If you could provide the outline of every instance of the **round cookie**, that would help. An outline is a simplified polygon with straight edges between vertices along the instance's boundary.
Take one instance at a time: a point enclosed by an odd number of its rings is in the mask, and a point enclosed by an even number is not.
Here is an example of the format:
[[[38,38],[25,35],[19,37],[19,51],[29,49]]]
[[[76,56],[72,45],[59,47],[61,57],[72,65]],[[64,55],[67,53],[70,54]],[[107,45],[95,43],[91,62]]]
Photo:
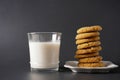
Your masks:
[[[94,37],[93,37],[86,39],[82,39],[76,40],[76,44],[80,44],[93,41],[97,41],[100,40],[100,37],[98,36]]]
[[[91,47],[98,46],[102,43],[99,41],[93,41],[95,42],[91,42],[80,44],[77,46],[77,49],[82,49]]]
[[[81,67],[104,67],[106,65],[102,62],[97,62],[99,63],[79,63],[78,66]]]
[[[83,27],[78,29],[77,32],[77,33],[81,33],[90,32],[97,31],[101,31],[102,29],[102,27],[98,25],[94,25],[96,26]]]
[[[75,39],[83,39],[92,37],[99,36],[101,34],[98,32],[89,32],[91,33],[87,33],[77,34]]]
[[[103,49],[102,48],[101,46],[96,46],[98,47],[92,47],[84,49],[80,49],[76,51],[76,54],[81,54],[92,53],[97,52]]]
[[[95,62],[99,62],[103,59],[102,58],[101,56],[93,56],[95,57],[91,57],[79,59],[80,64],[81,62],[84,63],[90,63],[93,62],[91,63]]]
[[[78,55],[73,56],[78,59],[90,57],[97,56],[100,54],[97,52],[95,53],[91,53]]]

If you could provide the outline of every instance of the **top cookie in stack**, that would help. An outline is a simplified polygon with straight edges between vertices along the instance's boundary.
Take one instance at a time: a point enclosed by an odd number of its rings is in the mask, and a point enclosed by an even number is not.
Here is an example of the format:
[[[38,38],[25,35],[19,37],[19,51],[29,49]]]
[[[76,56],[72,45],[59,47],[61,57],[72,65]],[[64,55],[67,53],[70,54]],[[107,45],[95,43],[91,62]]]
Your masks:
[[[75,58],[77,58],[79,63],[78,66],[81,67],[101,67],[105,65],[100,61],[102,61],[102,57],[99,55],[99,51],[103,49],[102,48],[100,45],[101,44],[100,40],[100,35],[99,37],[100,33],[98,32],[102,30],[102,27],[98,25],[94,25],[96,26],[83,27],[78,29],[77,32],[76,39],[77,49],[76,53]]]

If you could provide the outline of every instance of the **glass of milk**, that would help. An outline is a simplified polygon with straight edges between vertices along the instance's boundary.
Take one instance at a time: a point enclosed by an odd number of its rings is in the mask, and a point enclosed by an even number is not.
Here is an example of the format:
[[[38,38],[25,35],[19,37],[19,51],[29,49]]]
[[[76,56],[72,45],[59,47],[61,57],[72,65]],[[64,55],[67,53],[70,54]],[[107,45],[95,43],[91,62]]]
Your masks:
[[[32,33],[28,33],[29,47],[30,57],[30,61],[31,71],[58,71],[59,63],[59,57],[60,47],[61,37],[62,33],[58,32],[30,32]]]

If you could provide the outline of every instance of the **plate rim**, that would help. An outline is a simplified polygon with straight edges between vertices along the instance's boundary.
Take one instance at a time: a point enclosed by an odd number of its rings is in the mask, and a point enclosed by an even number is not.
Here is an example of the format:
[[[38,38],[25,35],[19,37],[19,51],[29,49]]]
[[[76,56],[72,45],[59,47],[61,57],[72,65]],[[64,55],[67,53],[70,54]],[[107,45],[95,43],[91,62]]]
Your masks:
[[[90,69],[88,70],[95,69],[101,69],[99,70],[104,69],[111,69],[119,67],[119,66],[115,64],[110,61],[101,61],[105,63],[106,62],[111,64],[112,65],[114,66],[110,67],[75,67],[68,64],[68,62],[71,62],[78,63],[78,61],[66,61],[64,65],[64,67],[72,69]]]

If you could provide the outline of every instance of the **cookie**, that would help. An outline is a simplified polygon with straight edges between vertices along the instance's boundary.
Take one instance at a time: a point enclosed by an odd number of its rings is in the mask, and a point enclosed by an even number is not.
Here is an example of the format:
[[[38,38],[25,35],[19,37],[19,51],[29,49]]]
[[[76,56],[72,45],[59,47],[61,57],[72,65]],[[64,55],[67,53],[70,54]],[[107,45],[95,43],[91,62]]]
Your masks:
[[[102,62],[98,62],[96,63],[79,63],[78,66],[81,67],[104,67],[106,65]]]
[[[86,39],[82,39],[76,40],[76,44],[80,44],[88,42],[96,41],[100,40],[100,37],[98,36],[94,37],[93,37]]]
[[[98,46],[102,43],[99,41],[93,41],[95,42],[91,42],[80,44],[77,46],[77,49],[89,48],[90,47]]]
[[[88,62],[86,63],[95,62],[99,62],[103,59],[102,58],[101,56],[93,56],[95,57],[90,57],[79,59],[79,62],[86,62],[84,63]]]
[[[90,32],[97,31],[101,31],[102,29],[102,27],[98,25],[94,25],[96,26],[83,27],[78,29],[77,32],[77,33],[81,33]]]
[[[91,33],[87,33],[77,34],[75,39],[83,39],[92,37],[99,36],[101,34],[98,32],[89,32]]]
[[[97,56],[100,54],[97,52],[95,53],[91,53],[79,55],[78,55],[73,56],[78,59],[90,57]]]
[[[97,52],[103,49],[102,48],[101,46],[96,46],[98,47],[92,47],[84,49],[80,49],[76,51],[76,54],[84,54]]]

